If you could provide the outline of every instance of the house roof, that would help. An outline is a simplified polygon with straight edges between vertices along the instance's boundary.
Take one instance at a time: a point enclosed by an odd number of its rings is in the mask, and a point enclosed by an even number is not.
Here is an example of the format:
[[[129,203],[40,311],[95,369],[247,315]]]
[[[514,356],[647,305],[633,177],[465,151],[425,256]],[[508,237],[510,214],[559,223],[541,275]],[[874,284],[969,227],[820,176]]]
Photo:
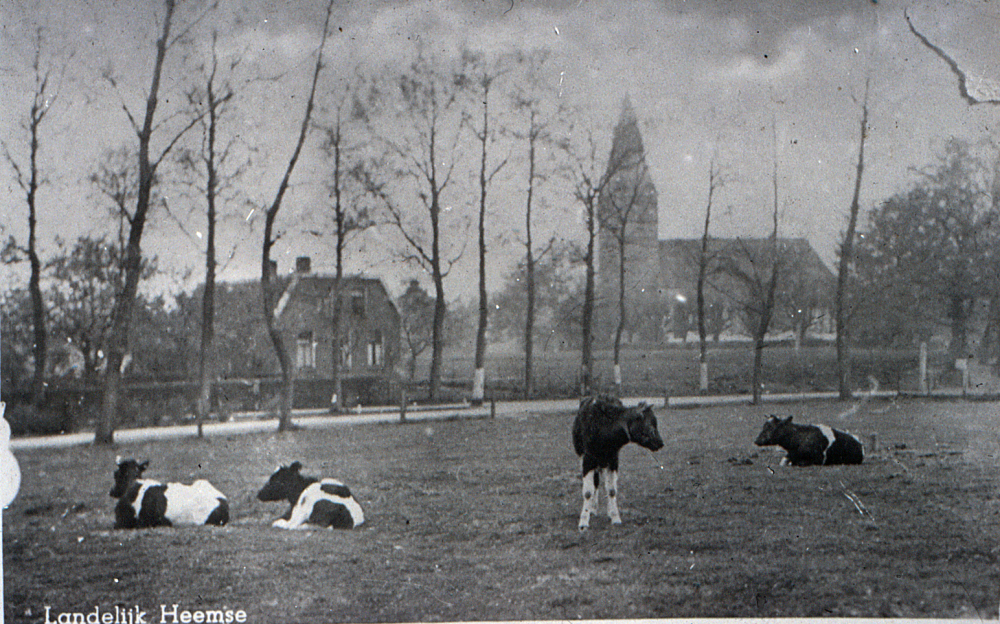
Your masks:
[[[336,275],[316,273],[295,273],[291,277],[289,282],[276,305],[275,315],[279,317],[292,297],[297,297],[314,300],[329,298],[332,294],[337,280]],[[395,309],[395,304],[384,285],[381,279],[359,275],[344,275],[341,280],[342,287],[348,289],[363,285],[373,286],[381,290],[389,304]]]
[[[659,241],[659,256],[662,285],[669,288],[684,289],[695,283],[698,271],[698,260],[701,248],[701,239],[669,239]],[[710,238],[708,251],[711,256],[723,260],[728,272],[742,271],[751,274],[754,258],[763,258],[770,254],[771,239],[767,237],[759,238],[733,238]],[[806,238],[778,238],[778,244],[785,264],[794,267],[795,273],[804,274],[818,283],[833,279],[833,274]]]

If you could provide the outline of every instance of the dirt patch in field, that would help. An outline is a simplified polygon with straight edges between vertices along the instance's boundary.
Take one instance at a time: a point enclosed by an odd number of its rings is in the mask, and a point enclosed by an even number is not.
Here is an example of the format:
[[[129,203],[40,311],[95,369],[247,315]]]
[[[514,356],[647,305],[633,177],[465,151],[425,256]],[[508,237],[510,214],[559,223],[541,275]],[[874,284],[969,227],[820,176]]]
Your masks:
[[[998,408],[990,403],[873,403],[842,420],[843,404],[781,406],[803,422],[823,422],[877,440],[863,466],[792,468],[780,466],[780,452],[751,445],[768,408],[656,410],[666,447],[655,455],[633,446],[622,451],[620,485],[623,526],[611,527],[605,517],[595,518],[587,534],[575,529],[580,505],[579,467],[570,442],[571,414],[524,418],[361,426],[204,440],[175,440],[108,449],[77,448],[18,453],[24,477],[20,495],[4,514],[6,617],[9,622],[44,622],[44,611],[89,613],[139,605],[151,621],[160,621],[160,609],[243,609],[251,622],[408,621],[611,618],[829,616],[864,617],[995,617],[998,600]],[[164,480],[207,478],[229,496],[234,517],[228,527],[113,531],[113,501],[108,495],[114,458],[121,453],[151,459],[148,477]],[[285,506],[258,502],[254,496],[276,464],[302,460],[306,473],[343,479],[364,506],[368,522],[355,531],[285,531],[269,527]]]

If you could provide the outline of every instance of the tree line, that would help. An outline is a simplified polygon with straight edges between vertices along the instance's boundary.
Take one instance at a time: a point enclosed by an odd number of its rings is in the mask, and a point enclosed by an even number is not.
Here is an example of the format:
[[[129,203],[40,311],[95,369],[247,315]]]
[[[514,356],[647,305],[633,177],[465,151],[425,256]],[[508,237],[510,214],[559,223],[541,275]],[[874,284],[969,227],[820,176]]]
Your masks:
[[[447,279],[474,239],[477,268],[473,400],[482,400],[488,325],[499,333],[516,331],[525,351],[524,392],[531,394],[534,341],[557,339],[580,350],[580,391],[592,390],[598,234],[619,231],[623,250],[632,187],[622,188],[620,179],[642,154],[613,155],[586,106],[568,106],[559,96],[545,49],[490,55],[467,47],[455,55],[435,55],[420,47],[407,67],[344,67],[326,53],[333,2],[325,3],[322,32],[299,99],[306,101],[288,154],[280,178],[269,200],[253,199],[246,193],[260,146],[242,144],[234,127],[248,79],[239,53],[220,55],[214,5],[162,0],[143,102],[130,102],[123,94],[136,78],[103,73],[105,88],[121,97],[123,118],[135,137],[129,146],[111,146],[88,180],[112,215],[108,234],[58,242],[46,262],[37,238],[38,206],[38,189],[48,183],[37,158],[46,145],[60,140],[43,132],[58,96],[52,79],[73,60],[45,67],[45,32],[34,33],[34,84],[20,136],[3,138],[4,155],[25,200],[26,239],[7,237],[3,261],[30,264],[28,286],[4,294],[4,348],[30,376],[31,403],[43,404],[51,338],[72,343],[83,355],[83,375],[104,385],[104,401],[95,441],[110,444],[116,426],[123,376],[133,363],[159,353],[197,372],[202,389],[197,409],[200,423],[207,412],[208,387],[222,366],[215,331],[219,228],[231,228],[235,210],[248,207],[265,215],[260,240],[260,312],[283,383],[279,427],[290,427],[294,371],[273,315],[279,291],[272,269],[272,252],[279,239],[307,232],[331,242],[339,284],[352,243],[371,229],[384,233],[387,254],[427,275],[433,292],[410,287],[402,299],[427,307],[419,325],[404,327],[404,341],[412,356],[430,350],[429,399],[438,398],[447,333]],[[887,343],[921,340],[944,318],[952,331],[954,355],[962,354],[976,301],[991,301],[989,336],[1000,352],[1000,266],[992,253],[999,182],[978,148],[953,139],[937,161],[919,169],[913,187],[874,208],[858,226],[868,104],[865,93],[855,191],[840,252],[837,303],[838,348],[847,352],[850,342]],[[150,223],[198,229],[205,274],[195,314],[189,294],[170,299],[140,293],[140,283],[159,268],[143,249],[144,232]],[[748,279],[763,294],[752,302],[757,361],[781,295],[776,154],[775,159],[772,250]],[[287,218],[282,208],[302,158],[315,160],[329,198],[320,228]],[[523,258],[491,303],[486,287],[491,248],[514,239],[524,248]],[[711,205],[722,186],[713,160],[699,269],[698,326],[702,346],[708,337],[703,288],[710,272]],[[496,227],[494,189],[500,179],[517,187],[524,225]],[[557,232],[542,225],[567,221],[570,214],[580,215],[579,232]],[[598,203],[604,194],[627,200],[615,211],[603,214]],[[627,309],[619,304],[616,354]],[[166,335],[166,350],[142,343]],[[17,378],[5,357],[5,385]],[[319,134],[319,157],[305,148]]]

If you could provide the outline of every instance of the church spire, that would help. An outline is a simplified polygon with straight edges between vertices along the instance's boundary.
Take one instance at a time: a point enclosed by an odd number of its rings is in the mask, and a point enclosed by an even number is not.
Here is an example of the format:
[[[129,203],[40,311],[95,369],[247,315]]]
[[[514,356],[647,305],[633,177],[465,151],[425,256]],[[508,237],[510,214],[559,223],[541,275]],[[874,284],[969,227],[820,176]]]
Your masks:
[[[645,163],[645,151],[637,117],[629,95],[627,94],[623,97],[621,111],[618,122],[614,129],[612,144],[612,149],[609,160],[609,167],[634,166]]]

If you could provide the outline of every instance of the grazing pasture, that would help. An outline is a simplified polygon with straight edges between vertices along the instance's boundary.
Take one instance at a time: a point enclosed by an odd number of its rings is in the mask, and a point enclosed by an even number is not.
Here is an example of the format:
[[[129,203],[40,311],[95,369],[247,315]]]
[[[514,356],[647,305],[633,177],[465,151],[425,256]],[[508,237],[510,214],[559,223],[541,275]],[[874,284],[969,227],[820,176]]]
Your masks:
[[[655,411],[665,446],[655,455],[632,444],[622,449],[619,488],[623,525],[612,527],[605,516],[595,516],[587,533],[577,530],[581,469],[570,438],[574,414],[339,427],[288,433],[150,442],[109,449],[86,447],[18,452],[24,480],[18,497],[2,517],[7,622],[43,622],[47,605],[52,614],[142,608],[148,621],[161,622],[160,604],[185,610],[244,610],[250,622],[351,622],[735,616],[997,617],[998,597],[1000,407],[995,403],[874,401],[848,417],[837,418],[846,406],[838,403]],[[208,479],[229,497],[232,518],[227,526],[114,530],[114,501],[107,496],[116,453],[151,460],[162,480]],[[279,510],[255,497],[275,466],[298,459],[307,473],[344,480],[365,510],[366,524],[352,531],[317,530],[287,531],[270,527]],[[861,466],[779,467],[782,451],[752,444],[767,414],[777,409],[803,423],[823,422],[878,441]]]

